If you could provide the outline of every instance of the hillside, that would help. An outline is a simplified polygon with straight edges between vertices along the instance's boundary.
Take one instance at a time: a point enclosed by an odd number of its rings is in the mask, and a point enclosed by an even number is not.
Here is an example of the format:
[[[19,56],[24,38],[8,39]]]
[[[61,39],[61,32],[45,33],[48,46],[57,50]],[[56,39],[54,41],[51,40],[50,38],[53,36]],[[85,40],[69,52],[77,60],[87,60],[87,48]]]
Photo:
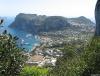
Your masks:
[[[68,22],[73,23],[72,25],[75,25],[77,23],[82,24],[80,25],[88,26],[86,25],[91,26],[95,25],[91,20],[83,16],[79,16],[81,17],[74,18],[70,18],[69,17]]]

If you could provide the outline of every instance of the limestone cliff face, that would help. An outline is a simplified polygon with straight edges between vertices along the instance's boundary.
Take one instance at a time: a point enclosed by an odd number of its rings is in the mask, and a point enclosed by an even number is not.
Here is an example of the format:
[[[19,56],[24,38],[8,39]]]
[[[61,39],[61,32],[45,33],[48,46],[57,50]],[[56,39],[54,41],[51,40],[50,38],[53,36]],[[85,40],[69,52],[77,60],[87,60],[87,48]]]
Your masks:
[[[10,25],[10,27],[21,30],[35,34],[37,34],[41,32],[46,32],[58,30],[62,29],[62,28],[70,26],[70,24],[68,23],[66,18],[59,16],[47,16],[43,15],[29,14],[25,14],[21,13],[17,15],[14,22]]]
[[[9,26],[12,28],[13,28],[27,32],[35,34],[33,33],[37,33],[40,28],[42,28],[42,26],[41,26],[46,17],[47,16],[42,15],[44,16],[38,16],[35,14],[27,14],[21,13],[17,15],[14,22]]]
[[[100,36],[100,0],[98,0],[96,5],[95,12],[96,25],[96,29],[95,34],[96,36]]]

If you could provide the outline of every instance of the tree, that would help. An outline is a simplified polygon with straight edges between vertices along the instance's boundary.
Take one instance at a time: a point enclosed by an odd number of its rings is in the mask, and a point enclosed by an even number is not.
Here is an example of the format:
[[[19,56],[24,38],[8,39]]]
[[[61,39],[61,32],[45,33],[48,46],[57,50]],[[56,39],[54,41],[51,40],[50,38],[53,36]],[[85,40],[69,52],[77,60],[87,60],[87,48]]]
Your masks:
[[[82,76],[82,74],[85,68],[86,68],[86,64],[84,60],[81,56],[82,55],[80,55],[77,53],[75,45],[71,45],[67,46],[64,48],[62,50],[64,54],[63,55],[61,58],[58,58],[56,65],[53,69],[54,70],[50,70],[52,71],[47,75],[50,76]]]
[[[100,74],[100,37],[98,36],[99,37],[94,37],[91,42],[84,51],[83,57],[85,62],[86,62],[87,66],[85,69],[84,73],[83,71],[83,76],[91,76],[91,74]]]
[[[7,34],[7,31],[4,31],[4,33],[0,35],[0,76],[18,76],[20,73],[22,67],[23,67],[25,60],[25,56],[22,51],[24,51],[24,50],[18,47],[16,43],[16,40],[19,38],[15,37],[11,37],[13,36],[11,34]]]

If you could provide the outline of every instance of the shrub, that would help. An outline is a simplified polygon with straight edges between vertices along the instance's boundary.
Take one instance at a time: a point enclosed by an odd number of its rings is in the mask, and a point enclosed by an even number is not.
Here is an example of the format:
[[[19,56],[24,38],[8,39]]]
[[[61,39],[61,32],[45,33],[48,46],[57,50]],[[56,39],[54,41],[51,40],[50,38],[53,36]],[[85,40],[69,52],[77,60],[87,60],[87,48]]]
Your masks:
[[[86,75],[91,76],[91,74],[100,74],[100,37],[98,36],[99,37],[94,37],[91,42],[87,47],[84,52],[83,56],[84,60],[87,64],[87,69],[86,67],[84,73],[83,71],[83,76],[88,76]]]
[[[64,56],[58,59],[58,60],[55,67],[54,66],[53,71],[52,69],[48,76],[78,76],[82,75],[83,72],[85,67],[86,67],[86,64],[84,60],[81,56],[81,55],[78,54],[75,49],[77,48],[73,46],[67,46],[63,49],[61,50],[64,52]]]
[[[53,70],[50,72],[48,76],[91,76],[93,74],[100,74],[100,37],[94,37],[88,45],[89,46],[87,46],[82,49],[80,50],[82,50],[81,53],[77,54],[79,53],[75,52],[75,48],[74,48],[70,46],[70,47],[71,48],[67,47],[63,49],[64,51],[64,56],[58,59],[57,63]]]
[[[20,74],[20,76],[47,76],[48,72],[48,69],[39,67],[33,66],[25,66],[22,70]]]
[[[18,47],[16,44],[17,37],[12,37],[12,35],[8,34],[7,34],[6,30],[4,33],[0,35],[0,76],[18,76],[20,73],[22,67],[25,61],[25,57],[22,53],[23,49],[19,48]]]

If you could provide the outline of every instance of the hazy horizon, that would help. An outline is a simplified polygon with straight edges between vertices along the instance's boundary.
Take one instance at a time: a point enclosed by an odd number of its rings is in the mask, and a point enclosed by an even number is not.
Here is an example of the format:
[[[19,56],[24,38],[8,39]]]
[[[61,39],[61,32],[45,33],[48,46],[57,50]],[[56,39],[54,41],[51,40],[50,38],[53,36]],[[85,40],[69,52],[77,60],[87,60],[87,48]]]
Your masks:
[[[58,16],[71,17],[75,17],[84,16],[88,18],[92,18],[90,19],[94,18],[94,13],[95,5],[97,0],[7,0],[9,1],[5,0],[0,0],[0,16],[14,16],[14,18],[17,14],[21,13],[34,14],[42,15],[53,16]]]

